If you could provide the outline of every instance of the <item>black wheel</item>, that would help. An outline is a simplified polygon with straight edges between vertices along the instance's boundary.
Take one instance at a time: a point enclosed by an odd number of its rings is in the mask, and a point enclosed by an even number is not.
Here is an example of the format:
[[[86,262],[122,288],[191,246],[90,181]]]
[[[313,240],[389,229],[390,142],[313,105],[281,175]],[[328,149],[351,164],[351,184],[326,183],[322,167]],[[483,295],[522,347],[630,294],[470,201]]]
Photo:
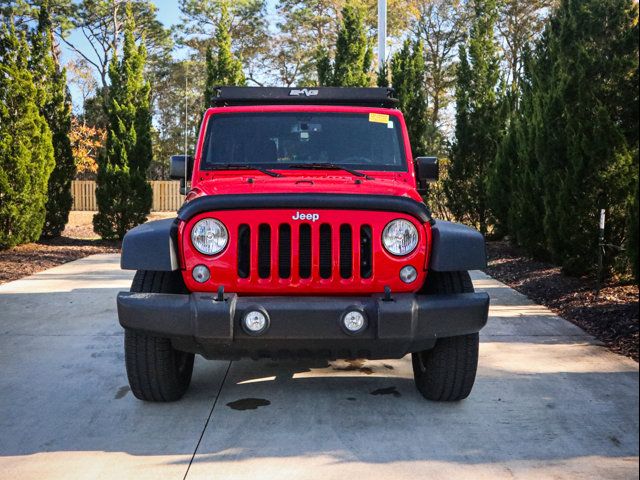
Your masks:
[[[189,387],[193,370],[194,354],[180,351],[173,348],[170,339],[150,335],[125,328],[125,360],[128,379],[133,394],[140,400],[159,402],[168,402],[180,399]],[[131,288],[131,292],[158,293],[184,293],[186,289],[179,272],[166,272],[138,271],[135,275]]]
[[[438,401],[457,401],[467,398],[471,391],[474,383],[477,369],[479,345],[479,333],[439,339],[433,349],[412,353],[412,360],[415,384],[420,393],[427,399]],[[428,275],[427,284],[423,290],[424,294],[441,294],[472,293],[474,289],[468,272],[432,272]]]

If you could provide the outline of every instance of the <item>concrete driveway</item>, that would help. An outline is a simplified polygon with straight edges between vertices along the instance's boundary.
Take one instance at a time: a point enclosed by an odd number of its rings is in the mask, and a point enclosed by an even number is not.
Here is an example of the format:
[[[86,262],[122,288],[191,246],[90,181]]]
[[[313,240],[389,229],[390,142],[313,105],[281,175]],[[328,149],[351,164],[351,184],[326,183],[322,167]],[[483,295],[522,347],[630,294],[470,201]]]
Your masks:
[[[551,478],[638,478],[638,365],[629,359],[610,353],[579,329],[480,272],[473,275],[477,289],[488,291],[492,298],[491,319],[482,336],[480,365],[476,386],[469,399],[456,405],[425,402],[414,389],[409,358],[389,361],[288,363],[270,361],[208,362],[197,357],[191,389],[180,403],[159,405],[138,402],[129,391],[123,362],[122,335],[115,313],[115,292],[128,288],[132,274],[119,271],[117,255],[94,255],[0,287],[0,477],[10,479],[167,479],[256,479]]]

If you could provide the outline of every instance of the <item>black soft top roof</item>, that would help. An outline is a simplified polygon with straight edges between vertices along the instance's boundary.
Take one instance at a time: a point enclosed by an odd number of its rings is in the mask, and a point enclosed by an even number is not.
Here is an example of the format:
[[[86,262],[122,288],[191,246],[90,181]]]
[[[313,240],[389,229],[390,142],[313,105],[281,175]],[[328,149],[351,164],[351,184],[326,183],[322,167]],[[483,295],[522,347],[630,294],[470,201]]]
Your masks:
[[[337,87],[216,87],[212,103],[213,107],[232,106],[269,105],[325,105],[362,106],[369,107],[394,108],[399,101],[393,97],[394,90],[390,88],[361,88]]]

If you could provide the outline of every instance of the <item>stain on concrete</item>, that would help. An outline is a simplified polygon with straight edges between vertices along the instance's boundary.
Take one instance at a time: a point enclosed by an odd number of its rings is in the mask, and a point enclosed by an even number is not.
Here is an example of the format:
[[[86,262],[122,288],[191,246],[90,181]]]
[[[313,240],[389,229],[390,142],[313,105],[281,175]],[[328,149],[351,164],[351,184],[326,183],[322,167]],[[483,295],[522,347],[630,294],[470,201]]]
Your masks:
[[[356,401],[356,398],[354,397],[347,397],[347,400],[350,401]]]
[[[377,389],[369,393],[372,395],[392,395],[395,397],[400,397],[401,393],[397,390],[395,386],[390,387]]]
[[[114,399],[120,399],[124,397],[129,391],[130,393],[130,387],[128,386],[123,386],[119,388],[115,395]]]
[[[349,364],[345,366],[334,366],[331,368],[335,371],[358,371],[365,374],[370,375],[374,373],[371,367],[364,366],[365,360],[359,359],[354,360],[345,360]]]
[[[387,364],[383,364],[384,368],[391,370],[394,370],[394,367],[391,365]]]
[[[616,447],[620,447],[621,445],[621,441],[615,436],[610,436],[609,439]]]
[[[256,398],[245,398],[230,402],[226,404],[226,405],[235,410],[254,410],[260,407],[270,405],[271,403],[269,400]]]

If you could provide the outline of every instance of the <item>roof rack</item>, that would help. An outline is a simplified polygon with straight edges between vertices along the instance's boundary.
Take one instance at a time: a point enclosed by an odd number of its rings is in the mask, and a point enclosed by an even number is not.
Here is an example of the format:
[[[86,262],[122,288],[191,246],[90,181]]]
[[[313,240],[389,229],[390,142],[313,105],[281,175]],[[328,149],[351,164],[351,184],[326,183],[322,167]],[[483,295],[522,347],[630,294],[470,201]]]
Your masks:
[[[212,103],[213,107],[260,105],[334,105],[394,108],[399,101],[393,97],[394,90],[390,88],[366,88],[332,87],[225,87],[215,87]]]

